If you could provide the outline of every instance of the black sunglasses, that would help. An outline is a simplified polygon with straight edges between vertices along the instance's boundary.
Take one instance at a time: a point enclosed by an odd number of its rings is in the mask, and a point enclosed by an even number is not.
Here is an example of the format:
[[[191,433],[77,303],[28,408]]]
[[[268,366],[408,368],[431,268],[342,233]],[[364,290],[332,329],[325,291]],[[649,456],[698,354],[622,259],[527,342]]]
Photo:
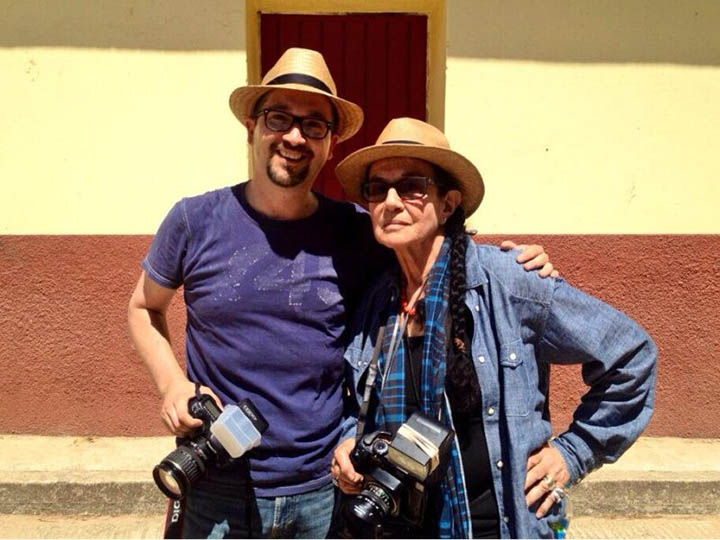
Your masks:
[[[361,194],[364,200],[368,202],[380,202],[384,201],[390,188],[393,188],[402,200],[417,200],[423,198],[427,193],[429,183],[435,183],[432,178],[417,176],[407,176],[394,183],[390,183],[377,179],[370,179],[361,185]]]
[[[287,132],[295,124],[299,125],[302,134],[306,137],[313,139],[324,139],[333,126],[332,122],[329,122],[321,118],[296,116],[284,111],[267,108],[256,114],[256,118],[263,114],[266,127],[272,131],[279,132]]]

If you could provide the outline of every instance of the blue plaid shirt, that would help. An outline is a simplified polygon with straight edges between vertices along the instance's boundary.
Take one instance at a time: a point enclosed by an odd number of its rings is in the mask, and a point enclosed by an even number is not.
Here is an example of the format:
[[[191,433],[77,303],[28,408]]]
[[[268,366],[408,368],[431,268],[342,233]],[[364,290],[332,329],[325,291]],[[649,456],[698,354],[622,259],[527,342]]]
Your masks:
[[[500,521],[501,537],[553,537],[551,524],[564,515],[564,501],[554,507],[547,516],[538,519],[525,503],[524,485],[528,455],[551,439],[552,428],[547,407],[551,364],[582,364],[582,377],[588,388],[568,430],[550,442],[562,453],[574,484],[604,463],[614,462],[637,438],[649,422],[654,404],[657,349],[647,333],[628,317],[604,303],[572,287],[560,278],[539,279],[535,272],[527,273],[515,261],[515,254],[502,252],[497,247],[477,245],[469,240],[466,258],[467,287],[465,301],[473,316],[474,327],[471,351],[482,394],[485,430]],[[369,363],[378,329],[398,304],[397,271],[388,271],[379,277],[365,296],[354,323],[351,341],[345,354],[359,401],[363,390],[358,384]],[[463,523],[463,529],[472,532],[469,523]]]

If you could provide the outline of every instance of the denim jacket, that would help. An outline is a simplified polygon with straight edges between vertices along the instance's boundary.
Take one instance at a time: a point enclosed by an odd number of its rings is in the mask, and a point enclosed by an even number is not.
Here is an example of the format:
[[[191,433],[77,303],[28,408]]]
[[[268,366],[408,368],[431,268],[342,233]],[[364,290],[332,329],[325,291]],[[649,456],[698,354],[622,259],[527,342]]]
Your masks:
[[[474,325],[471,353],[481,390],[485,430],[502,537],[553,537],[550,525],[564,514],[564,502],[558,504],[543,518],[538,519],[526,505],[524,487],[528,454],[550,441],[565,459],[572,483],[576,483],[602,464],[616,461],[637,438],[649,422],[654,404],[657,348],[647,333],[628,317],[599,300],[579,291],[560,278],[540,279],[536,272],[527,272],[515,262],[515,254],[502,252],[496,247],[478,245],[468,239],[466,259],[466,304],[471,311]],[[363,393],[359,383],[370,361],[381,318],[398,303],[397,272],[388,271],[379,277],[365,296],[357,314],[349,347],[345,353],[358,403]],[[582,379],[589,388],[575,412],[573,421],[568,430],[553,439],[548,404],[550,364],[582,364]]]

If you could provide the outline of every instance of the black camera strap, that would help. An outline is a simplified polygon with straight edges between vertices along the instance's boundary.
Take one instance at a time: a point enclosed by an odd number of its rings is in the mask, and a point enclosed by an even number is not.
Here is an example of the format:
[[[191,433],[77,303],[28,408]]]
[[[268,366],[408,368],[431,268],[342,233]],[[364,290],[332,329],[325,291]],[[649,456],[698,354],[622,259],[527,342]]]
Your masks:
[[[163,536],[164,539],[178,539],[183,538],[183,529],[186,503],[185,499],[179,500],[168,499],[168,502],[164,527]]]
[[[186,509],[186,499],[175,500],[168,498],[168,502],[164,527],[163,538],[168,539],[176,539],[183,538],[183,532],[184,520]],[[201,396],[200,383],[195,382],[195,397],[199,400]]]
[[[358,416],[356,441],[359,441],[363,434],[370,402],[378,371],[378,359],[384,341],[385,325],[381,325],[379,329],[374,348],[372,358],[370,362],[364,390],[363,399]]]

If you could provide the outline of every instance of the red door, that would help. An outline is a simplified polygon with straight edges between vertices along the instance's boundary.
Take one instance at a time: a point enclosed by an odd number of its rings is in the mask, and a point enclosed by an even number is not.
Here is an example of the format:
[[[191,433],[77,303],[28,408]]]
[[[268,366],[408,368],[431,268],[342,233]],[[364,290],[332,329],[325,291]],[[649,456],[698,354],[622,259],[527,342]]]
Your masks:
[[[337,86],[339,96],[361,106],[365,114],[365,122],[358,134],[337,146],[333,159],[328,162],[317,178],[315,185],[317,191],[334,198],[345,199],[344,194],[334,175],[334,168],[344,157],[361,147],[373,144],[382,129],[390,119],[405,116],[426,120],[427,64],[427,16],[406,14],[295,15],[278,14],[261,14],[261,71],[263,76],[287,48],[296,46],[318,50],[323,54]]]

